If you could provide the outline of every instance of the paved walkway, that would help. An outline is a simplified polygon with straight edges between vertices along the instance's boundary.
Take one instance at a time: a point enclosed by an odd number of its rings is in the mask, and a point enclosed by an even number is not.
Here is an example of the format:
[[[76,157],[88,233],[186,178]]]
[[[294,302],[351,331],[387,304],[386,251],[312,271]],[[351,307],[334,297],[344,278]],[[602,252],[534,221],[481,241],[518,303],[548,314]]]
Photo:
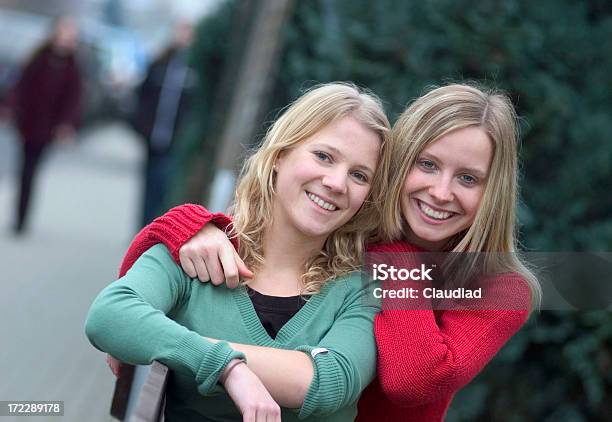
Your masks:
[[[84,334],[83,326],[86,313],[93,298],[107,284],[115,278],[120,258],[135,229],[140,190],[139,165],[141,154],[137,140],[121,124],[108,124],[82,134],[82,140],[78,145],[58,146],[50,153],[42,169],[35,192],[29,233],[22,238],[14,238],[9,229],[13,218],[15,150],[14,134],[4,125],[0,129],[0,400],[63,400],[65,404],[65,417],[0,417],[0,422],[53,421],[90,422],[111,420],[108,412],[114,379],[106,366],[103,354],[90,346]]]

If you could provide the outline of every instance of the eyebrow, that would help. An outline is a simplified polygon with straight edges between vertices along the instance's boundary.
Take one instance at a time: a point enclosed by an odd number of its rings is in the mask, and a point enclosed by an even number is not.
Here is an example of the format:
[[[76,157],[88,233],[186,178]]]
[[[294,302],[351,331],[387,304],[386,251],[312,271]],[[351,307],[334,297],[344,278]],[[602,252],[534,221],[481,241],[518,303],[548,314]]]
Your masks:
[[[319,147],[326,148],[332,151],[333,153],[342,157],[344,157],[344,156],[340,150],[333,146],[328,144],[324,144],[318,143],[317,144],[313,144],[314,147]],[[362,170],[369,172],[374,175],[374,170],[367,166],[358,164],[355,167]]]
[[[476,168],[466,167],[462,167],[459,171],[464,171],[475,175],[480,178],[485,179],[487,176],[487,172],[482,171],[482,170]],[[435,155],[429,152],[423,152],[419,155],[422,156],[426,156],[430,157],[435,161],[436,161],[440,162],[441,160]]]

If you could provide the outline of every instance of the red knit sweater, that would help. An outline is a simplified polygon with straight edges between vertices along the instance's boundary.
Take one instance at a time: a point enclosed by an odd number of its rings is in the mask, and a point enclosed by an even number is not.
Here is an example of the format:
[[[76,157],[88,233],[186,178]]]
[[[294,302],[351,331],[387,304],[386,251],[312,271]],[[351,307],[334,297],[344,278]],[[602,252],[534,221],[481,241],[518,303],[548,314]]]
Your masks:
[[[507,299],[513,306],[490,307],[497,310],[452,310],[442,311],[429,309],[425,303],[416,310],[384,310],[375,318],[375,333],[378,350],[378,377],[366,388],[359,402],[359,414],[357,420],[361,422],[378,421],[442,421],[455,393],[473,379],[509,339],[514,335],[527,319],[530,293],[527,284],[516,274],[503,274],[487,280],[488,295],[495,297],[498,304]],[[210,213],[202,206],[187,204],[173,209],[143,229],[132,242],[121,266],[121,274],[125,273],[141,254],[156,243],[164,243],[178,263],[178,249],[204,225],[211,221],[223,229],[232,221],[223,215]],[[370,246],[369,251],[388,253],[419,252],[418,248],[405,242],[397,242]]]

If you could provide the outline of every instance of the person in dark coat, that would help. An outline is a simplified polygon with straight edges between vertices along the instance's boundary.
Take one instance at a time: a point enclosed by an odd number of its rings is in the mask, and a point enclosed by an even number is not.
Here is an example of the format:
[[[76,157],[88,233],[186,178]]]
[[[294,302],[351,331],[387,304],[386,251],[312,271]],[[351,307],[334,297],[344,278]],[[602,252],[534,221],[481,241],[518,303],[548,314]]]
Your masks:
[[[171,174],[171,149],[182,119],[187,114],[196,79],[195,72],[189,66],[188,50],[194,38],[192,25],[182,22],[177,25],[172,42],[149,66],[146,77],[138,92],[138,104],[133,122],[135,130],[145,139],[147,151],[145,167],[145,185],[141,226],[147,225],[163,211],[164,199],[168,191],[168,185]]]
[[[78,41],[78,29],[75,21],[67,17],[56,19],[51,36],[33,55],[23,68],[19,77],[9,96],[8,105],[21,138],[21,146],[20,185],[14,230],[16,234],[23,234],[26,225],[32,189],[42,158],[48,146],[56,139],[64,142],[73,140],[78,119],[80,106],[81,78],[75,55]]]

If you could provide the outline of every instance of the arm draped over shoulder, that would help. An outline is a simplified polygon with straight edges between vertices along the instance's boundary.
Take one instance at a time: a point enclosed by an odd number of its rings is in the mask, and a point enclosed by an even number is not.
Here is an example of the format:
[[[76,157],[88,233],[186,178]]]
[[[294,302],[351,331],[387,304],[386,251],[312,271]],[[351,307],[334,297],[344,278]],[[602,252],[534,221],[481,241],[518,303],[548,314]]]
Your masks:
[[[179,263],[179,251],[182,245],[194,236],[202,227],[211,222],[221,229],[226,230],[233,220],[222,213],[212,213],[202,206],[194,204],[185,204],[173,208],[142,229],[132,241],[124,257],[120,267],[119,276],[125,275],[139,257],[147,250],[156,244],[162,243],[166,246],[175,262]],[[236,249],[238,248],[238,239],[231,239]]]

